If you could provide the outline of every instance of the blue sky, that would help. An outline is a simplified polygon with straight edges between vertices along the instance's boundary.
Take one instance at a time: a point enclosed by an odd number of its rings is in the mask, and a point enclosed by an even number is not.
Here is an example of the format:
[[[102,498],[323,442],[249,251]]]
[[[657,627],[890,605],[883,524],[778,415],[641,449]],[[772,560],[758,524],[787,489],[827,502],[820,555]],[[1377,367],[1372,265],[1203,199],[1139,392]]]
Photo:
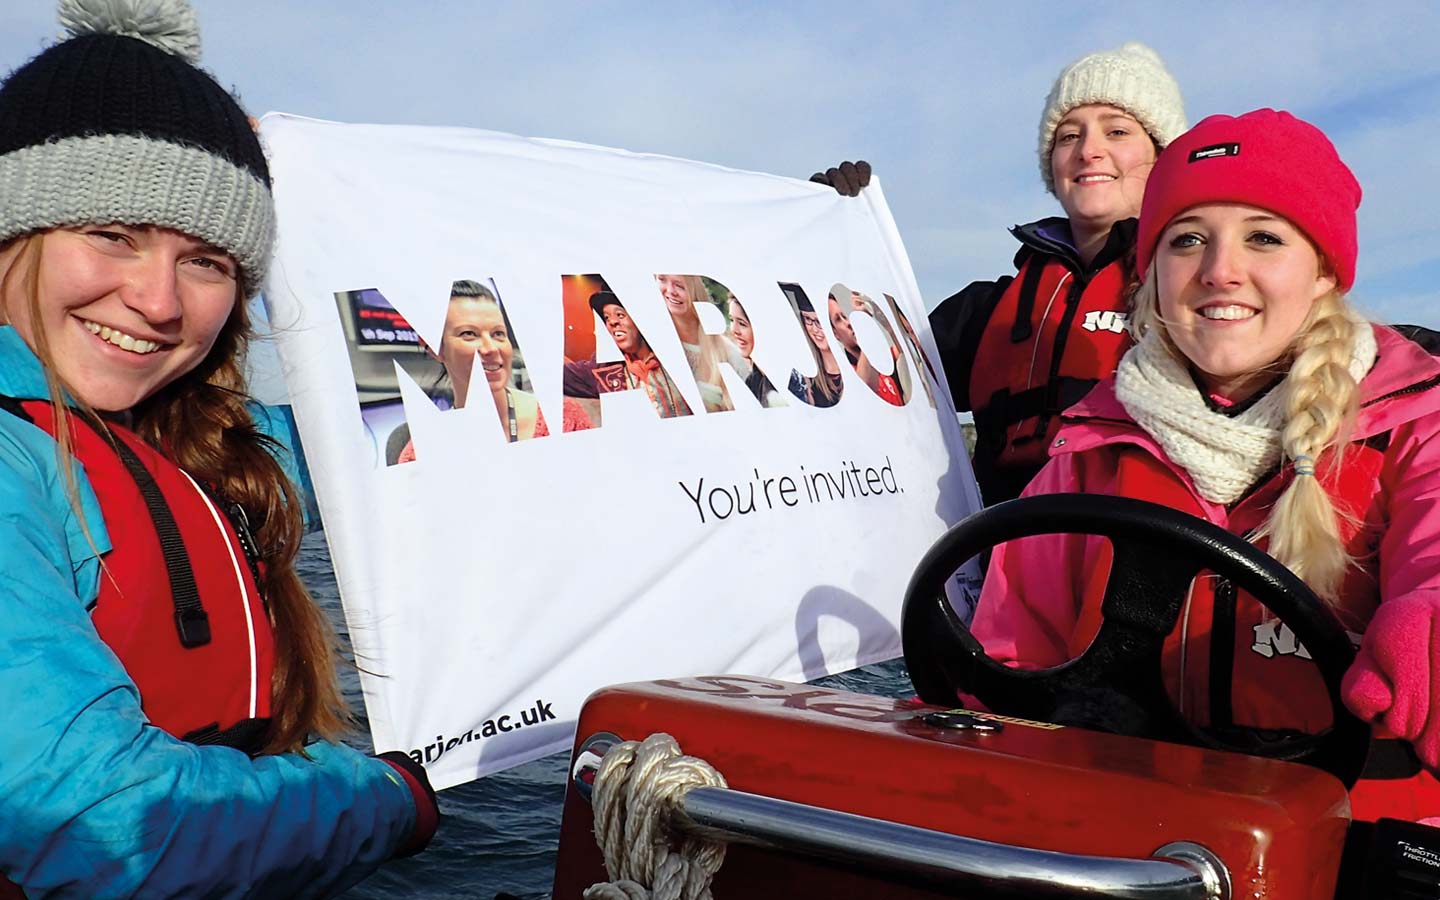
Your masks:
[[[969,281],[1009,272],[1014,245],[1005,228],[1058,210],[1039,183],[1034,137],[1044,97],[1060,67],[1086,52],[1140,39],[1160,51],[1182,86],[1190,119],[1266,106],[1288,109],[1326,129],[1363,184],[1359,279],[1352,297],[1378,318],[1440,326],[1440,52],[1440,3],[1307,3],[1303,13],[1277,5],[1218,2],[1202,4],[883,3],[655,4],[607,2],[434,3],[197,0],[208,68],[237,90],[252,113],[279,110],[344,121],[461,125],[657,152],[799,177],[844,158],[868,158],[881,176],[927,303],[933,305]],[[0,66],[8,70],[40,50],[57,31],[53,2],[6,0],[0,26]]]

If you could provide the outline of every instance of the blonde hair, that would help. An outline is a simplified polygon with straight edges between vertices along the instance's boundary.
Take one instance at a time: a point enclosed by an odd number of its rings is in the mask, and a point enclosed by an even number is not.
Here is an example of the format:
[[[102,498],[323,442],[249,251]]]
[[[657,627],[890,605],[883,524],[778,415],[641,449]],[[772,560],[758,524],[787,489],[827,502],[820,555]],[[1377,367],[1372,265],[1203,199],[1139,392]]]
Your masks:
[[[694,275],[678,275],[679,280],[685,285],[691,304],[686,313],[679,317],[672,315],[677,321],[682,317],[688,322],[692,322],[698,333],[699,352],[695,362],[693,374],[697,382],[714,386],[721,391],[722,400],[719,405],[707,404],[707,409],[713,411],[733,409],[733,405],[720,373],[721,362],[727,358],[726,345],[730,340],[722,334],[712,334],[705,331],[694,304],[700,302],[714,303],[714,299],[701,277]]]
[[[1283,391],[1285,417],[1280,436],[1282,465],[1307,456],[1315,475],[1294,475],[1252,540],[1268,539],[1267,551],[1304,581],[1324,600],[1337,606],[1344,573],[1355,561],[1345,547],[1339,521],[1352,517],[1352,511],[1338,509],[1319,478],[1336,479],[1359,403],[1358,384],[1350,368],[1358,328],[1370,326],[1355,314],[1344,295],[1333,289],[1317,299],[1283,360],[1290,366],[1277,390]],[[1159,308],[1154,265],[1134,294],[1130,329],[1137,342],[1154,329],[1166,349],[1178,362],[1189,363],[1171,339]]]
[[[243,360],[252,335],[246,305],[238,286],[234,309],[201,364],[133,407],[131,429],[225,502],[239,504],[251,524],[261,556],[261,580],[275,647],[271,689],[272,713],[263,753],[299,751],[313,734],[334,739],[352,724],[339,688],[336,667],[338,656],[335,633],[293,569],[303,533],[302,504],[274,452],[281,450],[277,442],[257,429],[249,412]],[[21,246],[0,287],[0,310],[11,293],[13,275],[24,264],[23,299],[29,309],[34,352],[43,367],[54,412],[57,457],[72,504],[78,509],[78,488],[72,458],[71,415],[81,416],[112,441],[116,440],[100,414],[79,400],[58,375],[40,311],[43,233],[31,233],[15,239]]]

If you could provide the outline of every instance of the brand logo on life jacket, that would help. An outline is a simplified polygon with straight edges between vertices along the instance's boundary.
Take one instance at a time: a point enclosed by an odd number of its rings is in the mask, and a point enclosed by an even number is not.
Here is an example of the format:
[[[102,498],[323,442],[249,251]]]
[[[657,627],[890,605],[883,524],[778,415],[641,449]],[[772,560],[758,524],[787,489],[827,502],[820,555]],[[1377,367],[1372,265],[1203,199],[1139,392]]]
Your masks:
[[[1255,640],[1251,649],[1268,659],[1277,655],[1286,656],[1291,655],[1308,660],[1312,658],[1307,649],[1301,644],[1288,626],[1278,620],[1273,619],[1254,626]]]
[[[1308,661],[1311,653],[1295,637],[1295,632],[1290,631],[1290,626],[1275,618],[1268,622],[1261,622],[1256,627],[1256,642],[1249,647],[1268,660],[1275,655],[1286,657],[1298,657]]]
[[[1107,331],[1119,334],[1124,333],[1128,326],[1129,313],[1109,310],[1101,311],[1088,311],[1080,328],[1090,332]]]
[[[1271,620],[1254,626],[1255,640],[1251,648],[1255,652],[1267,658],[1290,655],[1305,659],[1312,659],[1308,650],[1298,640],[1290,628],[1278,620]],[[1361,643],[1362,635],[1347,629],[1345,633],[1352,646],[1358,648]]]

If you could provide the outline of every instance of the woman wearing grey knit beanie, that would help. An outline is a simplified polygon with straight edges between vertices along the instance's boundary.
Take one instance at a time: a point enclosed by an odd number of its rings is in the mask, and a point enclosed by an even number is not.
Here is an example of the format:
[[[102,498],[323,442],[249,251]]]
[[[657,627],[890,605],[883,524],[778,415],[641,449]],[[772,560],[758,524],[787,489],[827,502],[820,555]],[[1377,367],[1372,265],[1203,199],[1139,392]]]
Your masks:
[[[1140,43],[1128,43],[1120,48],[1085,55],[1063,68],[1046,99],[1039,124],[1039,165],[1044,187],[1057,198],[1065,214],[1010,229],[1021,245],[1015,259],[1017,274],[973,283],[940,304],[929,317],[958,411],[973,411],[977,437],[973,465],[985,501],[991,504],[1016,497],[1044,463],[1062,410],[1081,399],[1097,381],[1111,374],[1127,347],[1128,291],[1132,284],[1135,226],[1148,173],[1161,149],[1186,128],[1180,89],[1156,53]]]
[[[336,681],[333,633],[294,572],[304,507],[287,475],[286,420],[247,401],[242,364],[248,333],[245,300],[265,278],[275,223],[267,163],[246,114],[198,64],[199,36],[193,11],[182,0],[61,0],[60,16],[70,35],[15,71],[0,86],[0,612],[0,694],[8,722],[0,740],[0,897],[330,896],[393,857],[423,848],[439,817],[423,768],[402,753],[371,759],[334,742],[349,721]]]

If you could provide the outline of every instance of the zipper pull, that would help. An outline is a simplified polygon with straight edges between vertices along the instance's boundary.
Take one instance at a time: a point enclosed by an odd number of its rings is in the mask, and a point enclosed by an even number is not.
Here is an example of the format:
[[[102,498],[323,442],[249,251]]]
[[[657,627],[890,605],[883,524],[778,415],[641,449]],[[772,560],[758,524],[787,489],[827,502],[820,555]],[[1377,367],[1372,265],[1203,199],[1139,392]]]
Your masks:
[[[240,543],[257,593],[263,606],[268,610],[268,599],[265,594],[259,564],[261,558],[256,541],[252,532],[248,516],[242,506],[236,502],[231,502],[226,506],[230,521]]]
[[[243,507],[238,503],[232,502],[228,504],[231,521],[247,559],[254,563],[258,562],[260,558],[258,547],[253,535],[248,517]]]

